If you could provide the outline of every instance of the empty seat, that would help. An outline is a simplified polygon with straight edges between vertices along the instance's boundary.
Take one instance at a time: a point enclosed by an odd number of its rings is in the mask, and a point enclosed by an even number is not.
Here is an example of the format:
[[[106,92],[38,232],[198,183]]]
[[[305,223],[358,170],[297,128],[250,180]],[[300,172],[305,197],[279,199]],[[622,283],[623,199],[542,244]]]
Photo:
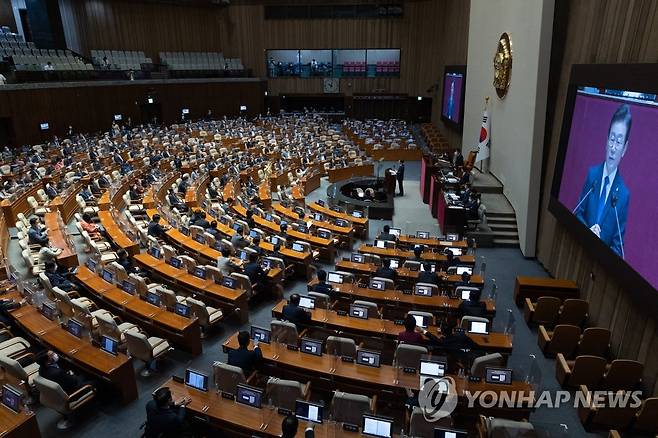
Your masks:
[[[486,377],[485,376],[487,366],[488,367],[499,367],[505,365],[505,358],[499,353],[492,353],[478,357],[473,361],[470,372],[470,375],[482,378]]]
[[[539,325],[538,336],[538,344],[543,353],[552,356],[561,353],[567,358],[572,357],[580,340],[581,332],[579,326],[564,324],[558,324],[553,331],[547,331],[543,325]]]
[[[223,316],[221,309],[216,308],[205,305],[203,302],[192,298],[186,298],[185,303],[190,306],[192,311],[199,321],[199,325],[203,328],[203,336],[205,336],[208,330],[216,326],[220,323]]]
[[[140,374],[144,377],[148,377],[151,373],[151,370],[155,368],[156,361],[171,349],[168,342],[162,338],[154,337],[147,337],[144,333],[138,332],[128,331],[124,333],[126,337],[129,355],[146,363]]]
[[[579,390],[583,395],[579,398],[584,401],[578,408],[578,415],[582,423],[587,431],[598,428],[610,429],[614,428],[623,430],[627,428],[635,418],[639,408],[631,402],[624,404],[612,400],[614,398],[604,398],[600,401],[596,401],[596,405],[587,399],[589,392],[587,386],[581,385]],[[630,397],[630,394],[626,394],[622,391],[618,391],[614,395],[619,398]]]
[[[556,377],[561,386],[566,387],[577,387],[581,385],[585,385],[589,387],[597,387],[603,376],[607,365],[606,360],[602,357],[586,355],[579,356],[573,361],[567,361],[563,355],[558,352],[556,360]]]
[[[609,365],[607,371],[604,376],[601,383],[601,388],[609,391],[626,390],[634,390],[640,383],[642,379],[643,368],[643,364],[637,361],[625,359],[616,359]]]
[[[331,414],[333,419],[338,422],[348,423],[357,425],[361,424],[362,420],[364,414],[374,414],[376,409],[376,397],[371,398],[364,395],[348,393],[340,391],[335,391],[331,403]]]
[[[652,397],[644,400],[639,410],[636,415],[632,428],[634,432],[654,435],[658,433],[658,397]]]
[[[337,336],[329,336],[326,341],[325,348],[327,354],[335,355],[337,356],[355,358],[356,356],[356,344],[354,340],[350,338],[341,337]]]
[[[218,391],[236,395],[237,384],[247,384],[255,377],[256,371],[248,378],[250,379],[245,378],[242,368],[217,361],[213,362],[213,377],[214,383]]]
[[[305,384],[294,380],[288,380],[272,377],[270,377],[267,382],[266,389],[266,394],[269,400],[271,400],[274,406],[294,411],[296,400],[308,400],[310,396],[310,381]]]
[[[409,368],[419,369],[420,361],[423,355],[427,355],[429,353],[426,347],[402,343],[397,346],[394,356],[394,365],[400,368],[404,367]]]
[[[591,355],[604,357],[609,349],[611,333],[609,329],[598,327],[591,327],[584,330],[577,348],[577,355]]]
[[[69,395],[57,383],[37,375],[34,379],[35,386],[39,392],[39,397],[41,405],[51,408],[64,416],[57,423],[58,429],[67,429],[71,426],[70,415],[90,402],[96,396],[96,390],[90,385],[86,385]]]
[[[271,332],[273,341],[290,345],[297,345],[298,333],[295,324],[285,321],[275,320],[271,320]]]
[[[561,303],[560,298],[545,296],[541,296],[535,304],[530,299],[526,298],[524,310],[524,316],[527,323],[539,324],[550,327],[553,327],[557,319]]]
[[[566,299],[561,307],[558,318],[558,324],[569,324],[578,326],[582,326],[588,316],[588,302],[580,299]]]

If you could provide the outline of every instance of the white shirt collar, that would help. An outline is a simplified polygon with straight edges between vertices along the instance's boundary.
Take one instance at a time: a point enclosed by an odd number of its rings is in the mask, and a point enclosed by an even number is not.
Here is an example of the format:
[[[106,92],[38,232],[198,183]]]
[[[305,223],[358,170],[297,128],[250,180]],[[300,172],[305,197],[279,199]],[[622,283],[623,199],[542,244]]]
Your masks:
[[[609,184],[608,188],[610,187],[615,178],[618,168],[618,167],[611,173],[608,172],[607,165],[607,161],[604,165],[602,180],[603,181],[604,180],[606,175],[609,177]]]

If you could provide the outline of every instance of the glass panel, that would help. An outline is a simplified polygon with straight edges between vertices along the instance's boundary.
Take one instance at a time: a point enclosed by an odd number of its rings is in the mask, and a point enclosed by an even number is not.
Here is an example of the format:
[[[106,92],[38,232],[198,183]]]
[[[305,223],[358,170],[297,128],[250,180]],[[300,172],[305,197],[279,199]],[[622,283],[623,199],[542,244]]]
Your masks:
[[[334,77],[366,76],[366,50],[353,50],[333,50],[334,60]]]
[[[312,77],[328,77],[332,75],[333,68],[332,59],[332,50],[301,50],[300,55],[300,60],[301,68],[300,66],[301,77],[305,78]]]
[[[400,75],[400,49],[367,49],[367,76],[370,77],[396,76]]]
[[[300,58],[299,50],[267,50],[267,59],[266,59],[269,77],[276,77],[285,76],[287,77],[300,75]]]

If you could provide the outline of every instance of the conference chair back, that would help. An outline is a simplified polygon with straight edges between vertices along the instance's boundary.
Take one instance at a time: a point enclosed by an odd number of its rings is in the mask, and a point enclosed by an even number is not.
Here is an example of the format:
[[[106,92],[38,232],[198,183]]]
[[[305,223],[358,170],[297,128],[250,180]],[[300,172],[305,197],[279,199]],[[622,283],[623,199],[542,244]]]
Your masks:
[[[401,343],[397,347],[394,354],[394,364],[398,367],[404,367],[413,368],[417,370],[419,369],[420,361],[423,356],[428,354],[427,347],[421,346]]]
[[[558,379],[564,386],[577,387],[581,385],[585,385],[589,387],[597,387],[603,377],[607,363],[604,358],[596,356],[585,355],[576,357],[575,361],[570,363],[565,361],[562,355],[558,355],[558,359],[556,363]],[[567,369],[563,370],[566,365]]]
[[[552,333],[548,333],[549,336],[548,341],[541,345],[543,340],[542,333],[547,333],[543,330],[543,326],[540,326],[539,334],[540,344],[544,353],[550,355],[556,355],[557,353],[561,353],[567,358],[572,357],[580,340],[581,332],[580,328],[574,325],[562,324],[557,325]]]
[[[658,433],[658,397],[651,397],[644,400],[635,418],[633,425],[633,430],[637,432],[654,435]]]
[[[380,311],[376,303],[370,301],[360,300],[356,300],[352,303],[357,306],[366,307],[368,310],[368,317],[371,318],[379,318],[380,316]]]
[[[355,358],[356,356],[356,344],[354,340],[350,338],[341,337],[337,336],[329,336],[326,340],[325,349],[327,353],[333,355],[337,356]]]
[[[390,279],[376,276],[371,279],[373,280],[381,281],[384,283],[385,287],[385,289],[390,290],[396,289],[395,288],[394,280]]]
[[[333,419],[338,422],[348,423],[357,425],[361,424],[362,420],[364,414],[373,414],[375,407],[372,399],[364,395],[348,393],[339,391],[335,391],[331,403],[331,414]]]
[[[239,367],[217,361],[213,363],[213,377],[215,386],[219,391],[235,395],[237,391],[237,384],[246,384],[246,379],[243,370]]]
[[[331,300],[329,296],[329,295],[323,293],[310,291],[308,294],[309,296],[314,298],[315,306],[316,308],[325,309],[329,307]]]
[[[470,326],[471,322],[476,322],[489,323],[489,321],[487,318],[483,317],[471,316],[467,315],[462,317],[460,327],[466,329]]]
[[[588,301],[579,299],[566,299],[559,313],[558,324],[569,324],[578,326],[582,326],[588,317],[588,308],[589,306]]]
[[[452,418],[449,416],[444,417],[436,421],[429,422],[419,406],[414,406],[409,419],[409,432],[411,437],[435,437],[434,429],[440,427],[450,428],[452,425]]]
[[[534,313],[532,320],[533,323],[552,327],[557,319],[561,303],[559,298],[544,296],[539,298],[535,306]]]
[[[611,363],[607,372],[604,377],[601,385],[603,389],[611,391],[622,390],[634,390],[640,383],[642,379],[643,368],[643,364],[637,361],[626,359],[616,359]]]
[[[578,355],[583,355],[606,356],[610,346],[611,333],[609,329],[600,327],[591,327],[585,329],[578,346]]]
[[[297,345],[298,333],[295,324],[286,321],[276,320],[271,320],[271,332],[273,341],[284,343],[290,345]]]
[[[293,380],[288,380],[272,377],[267,380],[266,393],[268,400],[271,400],[274,406],[294,411],[296,402],[297,399],[306,400],[310,394],[310,382],[303,384],[300,382]]]
[[[498,353],[492,353],[478,357],[473,361],[470,372],[470,375],[482,378],[486,377],[485,376],[485,368],[490,367],[505,366],[505,359],[502,354]]]

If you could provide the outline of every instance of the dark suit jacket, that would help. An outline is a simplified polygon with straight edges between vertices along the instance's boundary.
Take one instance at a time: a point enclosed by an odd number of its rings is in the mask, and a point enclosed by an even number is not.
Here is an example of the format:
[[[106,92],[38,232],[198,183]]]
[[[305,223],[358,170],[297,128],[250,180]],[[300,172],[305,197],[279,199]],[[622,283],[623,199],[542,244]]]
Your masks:
[[[239,348],[235,350],[229,350],[228,355],[228,364],[234,366],[240,367],[243,371],[247,379],[250,375],[259,364],[262,359],[262,351],[257,347],[253,350],[249,350],[245,348]]]
[[[600,239],[618,255],[622,255],[622,241],[624,236],[630,197],[630,193],[618,169],[612,184],[604,207],[599,225],[601,229]],[[603,164],[590,167],[578,203],[587,196],[575,212],[577,218],[589,228],[596,223],[599,199],[602,186]],[[616,199],[617,216],[612,205],[612,199]]]
[[[258,262],[252,262],[244,265],[244,274],[248,276],[251,283],[254,285],[262,282],[265,275],[265,273]]]
[[[28,239],[30,244],[40,244],[40,245],[44,244],[48,242],[48,237],[42,232],[31,227],[30,227],[28,231]]]
[[[402,181],[404,178],[405,165],[403,164],[401,164],[398,168],[396,172],[396,177],[398,181]]]
[[[421,271],[423,272],[419,272],[419,274],[417,282],[422,283],[434,284],[438,286],[440,285],[440,281],[439,278],[436,273],[429,272],[425,271]]]
[[[329,296],[332,301],[335,300],[335,292],[330,285],[324,282],[322,282],[317,284],[313,287],[313,291],[316,292],[325,294]]]
[[[158,408],[154,400],[150,400],[146,406],[147,421],[146,432],[146,438],[158,438],[179,437],[185,429],[185,408],[182,407],[168,406],[164,408]]]
[[[396,271],[390,267],[386,267],[382,266],[382,267],[378,268],[374,275],[374,276],[379,277],[390,279],[394,281],[396,280]]]
[[[50,364],[52,365],[41,366],[38,373],[43,377],[59,384],[66,393],[70,394],[76,391],[79,387],[79,383],[78,379],[75,375],[71,375],[65,370],[57,366]]]
[[[159,237],[163,237],[165,233],[165,231],[163,227],[158,223],[154,222],[150,222],[148,225],[147,232],[149,236],[152,236],[157,238]]]
[[[462,316],[466,316],[487,317],[486,303],[479,301],[463,300],[458,309]]]
[[[297,327],[299,331],[300,325],[307,323],[311,320],[311,315],[301,308],[292,304],[288,304],[283,307],[282,314],[284,320],[294,323]]]

